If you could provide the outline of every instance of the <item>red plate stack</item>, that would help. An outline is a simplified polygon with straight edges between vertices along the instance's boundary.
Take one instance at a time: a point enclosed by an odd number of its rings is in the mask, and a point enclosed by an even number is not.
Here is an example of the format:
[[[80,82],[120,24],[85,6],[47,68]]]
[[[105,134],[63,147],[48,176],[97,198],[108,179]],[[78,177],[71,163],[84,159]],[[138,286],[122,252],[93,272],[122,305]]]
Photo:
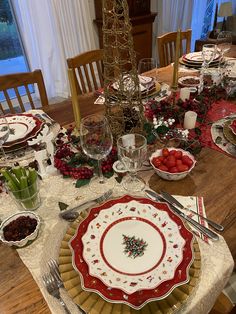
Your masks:
[[[10,152],[21,149],[27,146],[27,141],[37,136],[38,132],[39,133],[43,126],[43,122],[39,119],[31,114],[21,113],[23,114],[10,114],[5,116],[8,123],[9,124],[10,132],[9,136],[7,140],[3,145],[3,147],[6,152]]]

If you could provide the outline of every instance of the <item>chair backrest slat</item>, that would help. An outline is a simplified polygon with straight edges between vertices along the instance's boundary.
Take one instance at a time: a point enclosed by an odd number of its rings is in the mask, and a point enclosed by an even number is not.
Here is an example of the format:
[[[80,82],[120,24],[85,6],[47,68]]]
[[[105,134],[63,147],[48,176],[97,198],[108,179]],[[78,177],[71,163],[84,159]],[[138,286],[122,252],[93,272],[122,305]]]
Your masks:
[[[1,111],[5,114],[5,109],[4,111],[1,101],[0,103],[0,107]]]
[[[14,113],[14,109],[10,98],[7,90],[3,90],[4,96],[6,100],[9,107],[11,113]]]
[[[177,34],[177,32],[172,32],[163,35],[159,37],[157,37],[157,44],[159,59],[160,67],[162,67],[166,66],[175,60],[175,45]],[[190,53],[191,37],[192,31],[193,30],[189,29],[185,31],[182,31],[181,34],[180,57],[184,53]],[[184,47],[186,49],[183,49],[183,45]]]
[[[91,80],[90,77],[88,69],[88,65],[83,65],[84,75],[85,73],[86,80],[85,84],[87,84],[89,92],[93,91],[92,90]]]
[[[101,62],[102,61],[96,61],[96,62],[98,73],[100,84],[102,86],[104,85],[103,74],[103,68]]]
[[[96,91],[98,88],[97,80],[96,78],[93,64],[91,63],[89,63],[89,66],[91,75],[94,88]]]
[[[33,100],[29,89],[29,85],[33,84],[37,85],[41,102],[42,108],[48,107],[49,105],[46,91],[42,74],[41,70],[36,70],[32,72],[19,73],[9,74],[0,76],[0,89],[3,93],[7,104],[9,109],[4,110],[5,113],[10,110],[11,114],[16,112],[16,108],[13,104],[13,102],[10,97],[8,90],[10,89],[14,89],[17,100],[19,105],[22,112],[25,111],[24,103],[18,89],[18,87],[24,86],[26,91],[29,102],[32,109],[35,109],[35,104]],[[3,101],[2,104],[3,106]]]
[[[81,86],[78,84],[80,88],[80,90],[83,92],[81,93],[85,93],[87,92],[84,79],[83,76],[83,74],[81,68],[77,68],[80,80],[82,86]]]
[[[96,50],[92,50],[78,55],[73,58],[67,59],[67,64],[69,69],[77,69],[78,73],[76,77],[77,81],[76,82],[77,90],[78,94],[85,94],[93,91],[103,86],[103,76],[102,71],[103,51],[101,48]]]
[[[30,93],[28,85],[24,85],[27,95],[28,98],[32,109],[35,109],[35,106],[31,96],[31,93]]]
[[[19,104],[22,111],[23,113],[25,110],[25,109],[22,99],[20,95],[17,87],[14,87],[14,90]]]

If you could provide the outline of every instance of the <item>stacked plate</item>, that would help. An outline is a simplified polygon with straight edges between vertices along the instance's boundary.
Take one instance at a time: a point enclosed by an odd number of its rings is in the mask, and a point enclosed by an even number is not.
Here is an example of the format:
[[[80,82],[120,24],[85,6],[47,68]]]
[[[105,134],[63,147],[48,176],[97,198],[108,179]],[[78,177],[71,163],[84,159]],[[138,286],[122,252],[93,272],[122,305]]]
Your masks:
[[[199,68],[202,66],[203,60],[202,56],[202,52],[193,52],[182,56],[180,59],[180,63],[188,67],[193,68]],[[213,60],[210,64],[209,66],[212,67],[217,67],[219,63],[220,59],[220,54],[217,52]]]
[[[144,305],[151,301],[164,299],[172,292],[175,287],[185,284],[189,281],[189,269],[194,259],[193,246],[193,235],[185,226],[180,218],[173,213],[166,203],[160,203],[144,198],[138,198],[126,195],[120,198],[111,200],[100,206],[91,209],[90,213],[79,225],[77,231],[69,243],[72,253],[72,263],[75,270],[79,272],[81,279],[81,284],[84,290],[95,292],[108,302],[117,303],[124,303],[137,310],[141,309]]]
[[[23,114],[13,114],[7,115],[5,116],[7,121],[9,125],[10,131],[9,136],[7,140],[3,145],[4,150],[7,152],[11,152],[16,150],[21,149],[27,146],[27,141],[35,137],[39,133],[43,126],[43,122],[39,119],[31,114],[21,113]],[[0,127],[1,129],[1,124]]]
[[[142,76],[144,75],[140,75],[138,76],[139,80],[139,88],[141,92],[142,97],[146,97],[154,93],[156,93],[160,91],[161,87],[159,83],[155,82],[155,81],[152,77]],[[134,93],[135,91],[135,84],[130,75],[124,75],[121,79],[121,80],[115,82],[111,85],[114,91],[118,93],[120,89],[120,86],[123,85],[123,88],[124,94],[129,93]]]

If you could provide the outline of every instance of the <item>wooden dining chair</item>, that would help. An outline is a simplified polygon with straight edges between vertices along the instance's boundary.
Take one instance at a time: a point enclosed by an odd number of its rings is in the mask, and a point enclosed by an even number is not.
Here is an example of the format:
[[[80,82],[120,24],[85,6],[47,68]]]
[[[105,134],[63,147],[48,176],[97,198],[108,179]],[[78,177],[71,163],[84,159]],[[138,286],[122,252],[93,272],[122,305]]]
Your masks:
[[[77,95],[81,94],[85,94],[99,89],[99,88],[103,87],[103,49],[96,49],[98,50],[93,50],[82,53],[72,58],[67,59],[68,69],[72,70],[74,83],[76,87]],[[73,99],[73,94],[72,97]]]
[[[174,62],[175,56],[175,45],[177,34],[177,32],[170,32],[158,37],[157,38],[157,44],[159,59],[160,67],[163,67],[168,65],[172,62]],[[182,31],[181,34],[180,56],[181,56],[186,53],[190,53],[191,37],[192,31],[193,30],[189,29],[185,31]]]
[[[41,70],[37,69],[36,71],[30,72],[8,74],[0,76],[0,92],[2,92],[5,99],[4,101],[0,102],[0,109],[5,113],[11,112],[12,113],[19,112],[19,108],[23,112],[27,110],[29,106],[33,109],[35,109],[36,102],[33,98],[30,92],[30,85],[37,86],[39,93],[42,108],[45,108],[49,106],[47,95],[43,78]],[[11,92],[12,88],[14,91],[14,93]],[[23,89],[23,95],[21,94]],[[21,88],[21,91],[18,89]]]

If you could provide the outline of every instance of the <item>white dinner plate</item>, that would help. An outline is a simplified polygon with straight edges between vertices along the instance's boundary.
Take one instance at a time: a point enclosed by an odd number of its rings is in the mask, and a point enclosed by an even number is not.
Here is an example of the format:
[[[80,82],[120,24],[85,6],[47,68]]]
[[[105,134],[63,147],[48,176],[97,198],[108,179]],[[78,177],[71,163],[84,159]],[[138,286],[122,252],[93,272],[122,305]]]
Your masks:
[[[32,115],[22,114],[15,114],[17,115],[6,116],[6,119],[8,123],[10,130],[9,136],[6,142],[5,141],[6,144],[17,141],[21,139],[26,137],[35,127],[36,126],[36,122],[33,116]]]

